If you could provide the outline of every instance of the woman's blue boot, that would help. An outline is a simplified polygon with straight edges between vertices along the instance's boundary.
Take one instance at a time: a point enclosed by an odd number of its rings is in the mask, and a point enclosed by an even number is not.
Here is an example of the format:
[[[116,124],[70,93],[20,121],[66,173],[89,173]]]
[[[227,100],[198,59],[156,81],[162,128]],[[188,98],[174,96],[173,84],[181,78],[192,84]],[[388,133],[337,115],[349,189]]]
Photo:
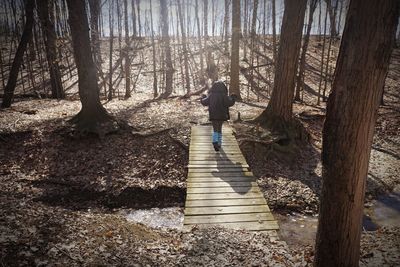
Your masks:
[[[213,132],[212,137],[212,143],[215,150],[215,151],[219,151],[219,149],[220,147],[218,142],[219,138],[219,133],[215,132]]]
[[[222,134],[220,131],[218,134],[218,143],[220,149],[222,145]]]

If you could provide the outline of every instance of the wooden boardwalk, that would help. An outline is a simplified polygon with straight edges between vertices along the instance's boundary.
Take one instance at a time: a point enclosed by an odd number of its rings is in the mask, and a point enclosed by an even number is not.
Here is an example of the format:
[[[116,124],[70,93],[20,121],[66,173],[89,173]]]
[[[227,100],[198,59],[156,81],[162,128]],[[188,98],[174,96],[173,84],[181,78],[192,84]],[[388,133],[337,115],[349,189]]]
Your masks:
[[[248,165],[229,126],[223,126],[222,150],[216,153],[211,143],[212,126],[194,126],[191,130],[191,140],[189,154],[188,176],[187,183],[187,194],[185,206],[184,227],[196,224],[217,225],[235,229],[243,229],[253,231],[260,231],[275,230],[279,229],[278,225],[270,211],[266,201],[257,184],[255,178],[250,170]]]

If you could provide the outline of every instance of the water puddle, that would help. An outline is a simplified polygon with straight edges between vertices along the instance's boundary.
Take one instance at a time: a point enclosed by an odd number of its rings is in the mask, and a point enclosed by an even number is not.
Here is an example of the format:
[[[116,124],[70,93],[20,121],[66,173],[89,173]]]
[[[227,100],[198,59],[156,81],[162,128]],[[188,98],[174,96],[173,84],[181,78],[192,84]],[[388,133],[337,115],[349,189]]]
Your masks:
[[[396,226],[400,225],[400,191],[395,191],[387,195],[384,195],[379,197],[375,200],[365,209],[365,213],[371,222],[377,226],[377,228],[381,227]]]
[[[171,229],[182,229],[183,225],[184,214],[183,213],[183,209],[178,207],[172,207],[168,208],[157,208],[137,210],[126,210],[122,213],[127,219],[129,221],[142,224],[152,228]]]
[[[363,226],[363,231],[375,231],[382,227],[400,226],[400,192],[396,191],[390,194],[381,196],[372,202],[364,209]],[[275,218],[279,221],[280,230],[279,233],[282,239],[286,241],[290,245],[314,245],[318,223],[318,216],[307,216],[292,212],[292,213],[284,215],[278,214],[274,214]]]
[[[314,245],[318,223],[318,216],[307,216],[293,212],[286,215],[277,214],[273,214],[278,221],[280,227],[279,234],[283,240],[285,240],[288,245],[300,245],[304,246],[309,245]]]

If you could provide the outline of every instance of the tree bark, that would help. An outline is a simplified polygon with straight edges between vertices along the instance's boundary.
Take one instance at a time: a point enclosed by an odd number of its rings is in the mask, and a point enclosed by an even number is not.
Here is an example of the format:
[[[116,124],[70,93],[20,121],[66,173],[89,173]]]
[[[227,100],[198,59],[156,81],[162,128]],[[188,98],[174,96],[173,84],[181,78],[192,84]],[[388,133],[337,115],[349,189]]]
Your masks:
[[[140,7],[141,3],[140,0],[136,0],[137,2],[136,1],[137,11],[138,27],[138,36],[141,37],[142,30],[141,27],[142,26],[141,23],[141,19],[140,15],[141,11]],[[165,1],[167,0],[163,0]]]
[[[225,28],[224,37],[224,53],[227,55],[229,55],[229,40],[228,36],[229,36],[228,32],[229,22],[229,0],[225,0],[224,3],[225,8],[224,23],[224,30]]]
[[[150,0],[150,11],[151,33],[152,50],[153,68],[153,96],[155,99],[158,95],[157,81],[156,62],[156,52],[154,35],[153,22],[153,21],[152,0]]]
[[[277,48],[276,31],[276,0],[272,0],[272,24],[273,42],[273,58],[275,66],[276,68],[277,60],[277,54],[276,52]]]
[[[236,94],[238,99],[241,99],[240,90],[239,72],[240,68],[239,63],[239,44],[241,31],[240,12],[240,1],[232,1],[232,30],[231,59],[230,82],[229,91],[230,89],[230,94]]]
[[[33,13],[35,5],[35,0],[27,0],[25,7],[25,12],[26,20],[24,28],[17,50],[13,61],[11,67],[7,84],[4,90],[4,96],[1,108],[7,108],[11,106],[11,104],[15,89],[19,71],[21,65],[23,60],[23,56],[27,47],[28,42],[32,37],[32,29],[34,20]]]
[[[113,54],[114,28],[114,0],[109,0],[109,25],[110,29],[109,44],[109,82],[108,86],[109,88],[108,95],[107,97],[109,101],[111,101],[113,97],[113,70]]]
[[[337,34],[336,23],[336,16],[338,4],[338,0],[335,1],[335,5],[333,8],[332,3],[332,1],[330,0],[325,0],[327,7],[329,15],[330,21],[330,33],[332,37],[337,37],[338,33]]]
[[[377,112],[382,93],[391,53],[394,43],[394,38],[400,8],[398,0],[377,1],[371,0],[352,0],[350,3],[338,58],[332,92],[328,99],[326,120],[324,125],[323,136],[322,162],[323,166],[323,181],[314,265],[327,267],[334,266],[359,266],[360,240],[367,172]]]
[[[90,12],[90,28],[91,41],[93,48],[92,47],[94,57],[94,61],[96,65],[96,66],[99,70],[101,67],[101,60],[100,41],[99,20],[99,15],[101,11],[100,2],[101,1],[95,0],[89,0]]]
[[[129,54],[131,49],[130,45],[129,34],[128,13],[128,4],[127,0],[124,0],[124,16],[125,44],[126,46],[124,50],[125,64],[125,94],[124,98],[127,99],[132,96],[131,95],[131,74],[130,70],[131,66],[131,60]]]
[[[165,90],[163,94],[162,93],[162,97],[167,97],[172,94],[173,74],[174,70],[173,68],[171,52],[169,32],[169,26],[168,11],[167,4],[166,0],[160,0],[161,19],[162,35],[162,43],[164,47],[165,67]]]
[[[297,70],[297,64],[301,43],[302,31],[307,0],[285,0],[285,7],[281,30],[281,36],[278,54],[278,59],[275,74],[272,95],[267,107],[256,120],[262,123],[266,123],[271,116],[282,122],[289,122],[292,118],[292,108],[295,85],[295,78]]]
[[[189,73],[188,56],[187,43],[185,29],[183,20],[182,9],[180,0],[177,0],[178,7],[178,11],[180,23],[182,38],[183,54],[184,58],[185,78],[186,94],[190,93],[190,80]]]
[[[195,9],[197,29],[199,44],[200,63],[200,67],[201,71],[200,76],[201,77],[200,80],[203,80],[204,70],[204,66],[203,51],[201,34],[199,14],[199,9],[198,0],[195,0]]]
[[[299,72],[297,77],[296,88],[295,98],[296,102],[301,100],[300,95],[300,91],[302,90],[304,79],[305,64],[306,56],[307,51],[310,38],[311,28],[312,30],[313,17],[317,4],[317,0],[311,0],[310,5],[309,15],[307,28],[302,47],[300,59]]]
[[[85,5],[85,2],[80,0],[67,0],[69,15],[69,23],[71,32],[74,55],[78,73],[79,94],[82,105],[81,111],[71,120],[77,125],[78,130],[85,132],[93,132],[98,133],[103,123],[108,122],[111,118],[100,102],[99,93],[99,88],[97,82],[97,74],[91,51],[91,47],[89,35],[89,28]]]
[[[55,30],[54,19],[54,15],[53,8],[54,10],[53,0],[42,0],[37,2],[37,7],[38,13],[41,23],[44,34],[44,39],[46,54],[50,75],[50,79],[52,95],[52,98],[61,99],[65,98],[65,96],[61,80],[61,74],[58,63],[57,55],[56,38],[57,38]]]

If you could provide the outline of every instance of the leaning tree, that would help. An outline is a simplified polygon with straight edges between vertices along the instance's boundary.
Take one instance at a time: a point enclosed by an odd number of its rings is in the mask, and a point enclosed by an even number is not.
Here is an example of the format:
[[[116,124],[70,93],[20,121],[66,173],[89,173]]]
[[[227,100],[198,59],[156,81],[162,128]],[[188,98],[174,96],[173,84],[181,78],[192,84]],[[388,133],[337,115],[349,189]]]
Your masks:
[[[91,132],[98,133],[102,131],[100,128],[112,120],[112,118],[101,104],[99,94],[99,87],[97,81],[97,73],[95,64],[93,60],[89,35],[89,28],[87,15],[85,5],[85,1],[79,0],[67,0],[69,16],[69,24],[71,31],[74,56],[78,72],[79,94],[82,105],[81,111],[72,119],[72,122],[76,124],[78,130],[84,132]]]
[[[19,70],[21,66],[23,59],[24,54],[28,43],[32,37],[32,29],[34,21],[34,14],[35,0],[27,0],[25,4],[25,13],[26,19],[24,28],[17,50],[13,61],[11,67],[7,84],[4,90],[4,96],[3,101],[1,107],[4,108],[10,108],[11,104],[13,98],[18,76]]]
[[[323,180],[320,208],[320,212],[316,243],[315,266],[358,266],[360,253],[360,241],[366,181],[369,160],[378,107],[380,102],[394,42],[400,7],[400,2],[396,0],[377,1],[373,0],[351,0],[350,2],[336,68],[332,91],[328,99],[326,119],[323,130],[323,146],[322,150]]]

